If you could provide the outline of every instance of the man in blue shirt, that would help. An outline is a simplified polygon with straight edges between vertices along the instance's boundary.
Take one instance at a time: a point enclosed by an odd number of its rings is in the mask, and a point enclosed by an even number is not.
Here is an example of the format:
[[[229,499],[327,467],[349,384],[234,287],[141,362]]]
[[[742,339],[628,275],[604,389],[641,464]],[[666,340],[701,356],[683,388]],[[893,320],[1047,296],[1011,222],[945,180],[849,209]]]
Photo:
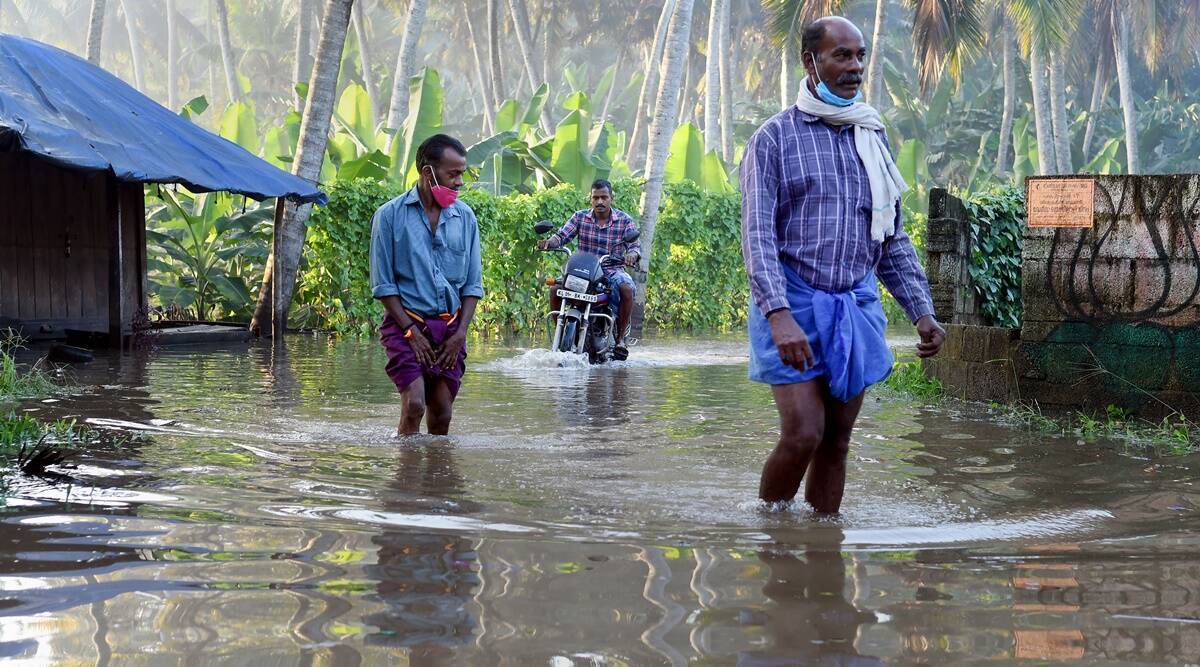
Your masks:
[[[420,144],[415,157],[420,178],[413,189],[381,206],[372,220],[370,271],[373,295],[386,309],[380,336],[389,358],[387,372],[402,395],[401,417],[397,432],[401,435],[418,433],[423,416],[430,434],[447,434],[453,406],[465,370],[466,332],[473,318],[478,300],[483,297],[479,232],[475,213],[456,198],[466,169],[465,148],[457,139],[438,133]]]

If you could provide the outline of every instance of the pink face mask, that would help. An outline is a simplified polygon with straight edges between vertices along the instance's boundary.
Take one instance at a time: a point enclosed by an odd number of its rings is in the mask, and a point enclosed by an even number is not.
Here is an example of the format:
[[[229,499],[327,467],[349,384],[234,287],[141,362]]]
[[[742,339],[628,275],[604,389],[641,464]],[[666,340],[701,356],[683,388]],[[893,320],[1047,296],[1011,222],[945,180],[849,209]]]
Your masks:
[[[431,193],[435,201],[439,207],[444,209],[453,205],[457,199],[458,191],[438,184],[432,166],[426,165],[430,170],[431,176],[434,180],[434,184],[431,188]]]

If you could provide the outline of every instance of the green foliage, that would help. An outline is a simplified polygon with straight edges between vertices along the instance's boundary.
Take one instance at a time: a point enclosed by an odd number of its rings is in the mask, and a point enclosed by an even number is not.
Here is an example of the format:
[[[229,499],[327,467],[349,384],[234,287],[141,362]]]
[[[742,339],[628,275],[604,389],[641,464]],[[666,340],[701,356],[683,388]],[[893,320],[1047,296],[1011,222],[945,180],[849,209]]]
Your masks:
[[[939,379],[926,377],[920,361],[896,362],[892,372],[882,384],[886,388],[898,393],[926,402],[939,400],[944,394],[944,387]]]
[[[1023,188],[1015,186],[998,187],[964,202],[969,214],[974,242],[970,272],[974,288],[982,299],[981,310],[992,326],[1015,328],[1021,326],[1021,264],[1023,224],[1025,213],[1025,197]]]
[[[13,330],[9,329],[0,333],[0,400],[8,400],[40,397],[49,395],[59,387],[50,374],[41,368],[40,363],[27,370],[21,370],[15,359],[15,351],[24,346],[24,340]]]
[[[147,265],[150,290],[160,306],[173,309],[187,317],[202,320],[224,317],[244,317],[249,315],[255,301],[249,286],[261,279],[269,249],[273,214],[273,202],[249,204],[243,213],[242,205],[248,205],[244,197],[222,193],[193,194],[157,188],[148,200],[150,211],[147,217]]]
[[[393,143],[390,163],[392,166],[391,177],[410,186],[416,181],[415,157],[417,149],[423,141],[441,130],[443,121],[444,96],[440,76],[436,70],[425,67],[420,73],[412,78],[410,84],[409,115],[405,122],[400,134]]]
[[[647,299],[647,324],[672,329],[697,328],[714,329],[735,327],[744,323],[748,292],[739,247],[739,199],[737,194],[706,194],[691,183],[668,185],[660,218]],[[566,184],[529,194],[519,193],[497,196],[481,189],[464,190],[460,198],[473,209],[480,223],[486,297],[480,303],[476,321],[480,329],[496,332],[539,332],[547,308],[545,279],[561,270],[562,255],[537,251],[533,223],[544,219],[564,223],[573,212],[588,207],[587,193]],[[313,212],[299,284],[293,321],[347,333],[373,335],[383,311],[370,292],[368,255],[371,219],[378,207],[404,192],[398,186],[378,181],[337,182],[329,189],[330,205]],[[614,182],[614,206],[632,214],[636,211],[641,184],[629,178]]]
[[[734,191],[721,159],[715,150],[704,153],[704,138],[700,130],[692,123],[684,123],[677,128],[672,138],[669,155],[664,171],[664,183],[678,183],[689,181],[700,185],[705,192],[729,193]]]
[[[1036,402],[1007,405],[993,404],[992,408],[1000,412],[1003,418],[1022,424],[1037,432],[1077,437],[1083,440],[1091,441],[1101,438],[1122,440],[1135,445],[1152,447],[1174,455],[1190,454],[1200,450],[1200,425],[1178,413],[1173,413],[1155,422],[1136,417],[1129,410],[1109,404],[1102,413],[1066,412],[1046,414]]]

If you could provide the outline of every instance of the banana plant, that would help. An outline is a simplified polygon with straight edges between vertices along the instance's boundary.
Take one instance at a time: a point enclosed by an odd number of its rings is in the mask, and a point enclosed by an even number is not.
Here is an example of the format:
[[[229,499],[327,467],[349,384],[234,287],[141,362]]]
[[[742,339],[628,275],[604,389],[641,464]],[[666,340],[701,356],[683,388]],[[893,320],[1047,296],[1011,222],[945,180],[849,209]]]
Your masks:
[[[700,130],[692,123],[685,123],[677,128],[672,138],[669,155],[664,172],[664,181],[668,183],[678,183],[686,180],[694,182],[706,192],[731,193],[734,189],[722,160],[715,150],[705,153],[703,136]]]
[[[443,123],[443,112],[444,106],[443,89],[438,72],[432,68],[426,67],[410,80],[410,91],[409,114],[399,134],[391,138],[391,144],[387,155],[390,160],[389,176],[396,181],[410,187],[417,181],[417,171],[415,165],[416,150],[423,141],[441,130]]]
[[[270,203],[248,205],[244,197],[225,193],[190,194],[185,191],[174,192],[161,188],[149,199],[152,207],[147,217],[147,265],[151,290],[163,306],[174,306],[201,320],[230,315],[248,316],[255,304],[247,284],[261,276],[270,242],[273,207]]]

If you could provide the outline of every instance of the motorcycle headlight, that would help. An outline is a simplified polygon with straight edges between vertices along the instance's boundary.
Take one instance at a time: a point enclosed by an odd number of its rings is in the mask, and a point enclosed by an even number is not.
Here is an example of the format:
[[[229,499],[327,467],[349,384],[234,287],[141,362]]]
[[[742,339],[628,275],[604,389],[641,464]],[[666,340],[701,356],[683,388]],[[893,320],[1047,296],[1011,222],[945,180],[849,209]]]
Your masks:
[[[569,291],[581,292],[582,293],[586,292],[589,283],[586,279],[572,275],[566,277],[564,284],[564,288]]]

